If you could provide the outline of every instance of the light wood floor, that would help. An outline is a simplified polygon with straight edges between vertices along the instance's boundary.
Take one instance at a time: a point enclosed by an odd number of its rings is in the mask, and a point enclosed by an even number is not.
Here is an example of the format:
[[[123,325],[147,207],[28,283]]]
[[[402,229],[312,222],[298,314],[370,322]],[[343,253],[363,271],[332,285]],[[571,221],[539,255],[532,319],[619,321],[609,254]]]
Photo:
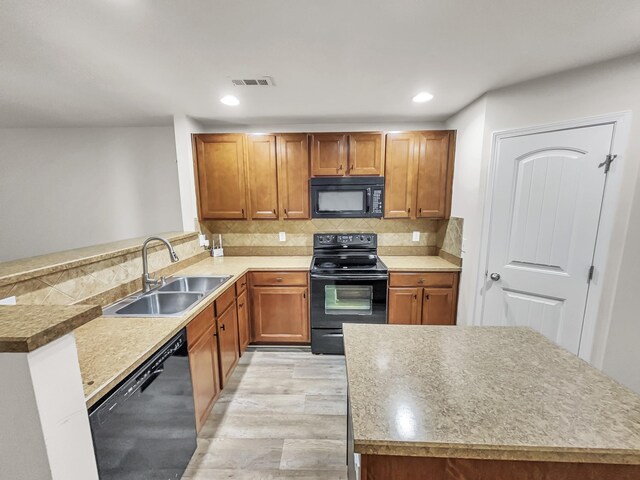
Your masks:
[[[207,423],[200,432],[197,449],[184,475],[183,480],[216,480],[220,479],[259,480],[293,479],[302,480],[346,480],[346,398],[347,390],[344,356],[318,356],[303,352],[246,352],[242,357],[232,377],[215,405]]]

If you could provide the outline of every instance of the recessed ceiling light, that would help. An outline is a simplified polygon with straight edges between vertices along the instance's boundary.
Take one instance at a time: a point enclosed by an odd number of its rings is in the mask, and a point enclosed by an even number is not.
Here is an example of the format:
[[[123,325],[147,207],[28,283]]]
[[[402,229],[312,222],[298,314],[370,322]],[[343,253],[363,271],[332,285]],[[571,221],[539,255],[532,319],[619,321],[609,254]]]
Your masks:
[[[226,95],[221,98],[220,97],[221,104],[222,103],[229,106],[235,106],[239,105],[240,102],[238,98],[232,95]]]
[[[417,103],[422,103],[427,102],[433,99],[433,95],[427,92],[423,91],[414,96],[412,100]]]

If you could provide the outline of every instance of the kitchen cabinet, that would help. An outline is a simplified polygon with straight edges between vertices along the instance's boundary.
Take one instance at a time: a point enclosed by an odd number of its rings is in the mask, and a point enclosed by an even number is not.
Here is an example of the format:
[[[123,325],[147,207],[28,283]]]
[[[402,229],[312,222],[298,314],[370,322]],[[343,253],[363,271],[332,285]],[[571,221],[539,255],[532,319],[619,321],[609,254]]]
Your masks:
[[[285,343],[309,343],[308,277],[307,272],[251,272],[250,290],[251,313],[250,317],[251,333],[251,341],[256,342]]]
[[[312,134],[311,139],[311,167],[313,176],[344,176],[346,172],[348,151],[347,150],[347,134],[324,134]]]
[[[458,281],[458,272],[416,273],[394,273],[390,274],[388,297],[389,301],[388,318],[388,324],[439,325],[455,325],[456,321]]]
[[[218,347],[216,335],[216,328],[213,316],[213,306],[209,306],[187,325],[188,348],[194,398],[196,425],[198,432],[205,422],[221,390],[218,360]]]
[[[194,136],[194,143],[196,154],[196,162],[197,190],[201,219],[247,219],[247,209],[245,167],[245,136],[241,134],[205,134]]]
[[[450,217],[455,141],[455,133],[451,131],[425,131],[388,134],[386,140],[385,165],[385,218],[446,218]]]
[[[237,298],[237,308],[238,330],[239,355],[241,355],[245,352],[250,340],[250,332],[248,311],[249,307],[247,299],[247,292],[243,291]]]
[[[366,133],[350,133],[312,134],[311,139],[311,168],[313,176],[330,176],[363,175],[378,176],[383,174],[382,142],[383,138],[381,133]]]
[[[238,322],[235,299],[223,313],[217,316],[217,331],[219,346],[219,357],[221,385],[223,389],[228,381],[239,359],[238,340],[238,335],[237,328]]]
[[[383,164],[382,147],[383,135],[379,133],[352,133],[348,135],[349,150],[347,175],[354,176],[360,175],[373,176],[379,176],[383,174]]]
[[[282,219],[310,219],[309,202],[309,159],[308,134],[282,134],[276,136],[277,156],[277,174],[278,196],[280,215]]]
[[[272,135],[247,135],[248,168],[249,176],[250,218],[255,219],[278,219],[278,191],[276,149],[276,137]]]
[[[385,181],[384,218],[412,218],[412,209],[415,216],[415,193],[417,186],[417,181],[415,177],[416,163],[416,136],[412,133],[397,133],[393,134],[387,134],[385,160]]]

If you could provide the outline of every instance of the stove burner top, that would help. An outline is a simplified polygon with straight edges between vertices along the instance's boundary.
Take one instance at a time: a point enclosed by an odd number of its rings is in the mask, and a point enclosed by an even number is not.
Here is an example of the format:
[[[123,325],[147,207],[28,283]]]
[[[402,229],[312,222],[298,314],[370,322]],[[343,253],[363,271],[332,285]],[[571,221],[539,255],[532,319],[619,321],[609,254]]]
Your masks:
[[[338,266],[338,264],[333,262],[323,262],[318,265],[321,268],[337,268]]]

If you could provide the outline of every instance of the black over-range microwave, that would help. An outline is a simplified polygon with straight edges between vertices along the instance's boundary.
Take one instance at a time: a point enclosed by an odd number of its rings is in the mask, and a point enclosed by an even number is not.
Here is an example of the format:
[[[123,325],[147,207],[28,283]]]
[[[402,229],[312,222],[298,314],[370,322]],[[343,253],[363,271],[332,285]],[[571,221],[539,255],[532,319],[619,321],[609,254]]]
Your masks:
[[[384,207],[384,177],[326,177],[322,178],[311,178],[310,183],[312,218],[354,218],[383,217]]]

